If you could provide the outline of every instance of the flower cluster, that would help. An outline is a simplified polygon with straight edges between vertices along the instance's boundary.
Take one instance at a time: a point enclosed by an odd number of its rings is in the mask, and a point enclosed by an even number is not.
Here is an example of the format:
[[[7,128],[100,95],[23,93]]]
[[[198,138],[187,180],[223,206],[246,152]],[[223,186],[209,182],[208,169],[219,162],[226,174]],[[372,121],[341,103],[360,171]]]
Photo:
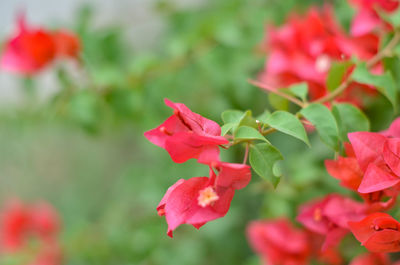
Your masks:
[[[20,15],[18,18],[17,29],[15,35],[6,42],[4,51],[0,59],[0,64],[2,68],[8,71],[26,75],[31,75],[38,72],[47,66],[57,58],[73,58],[77,59],[80,51],[80,42],[77,36],[73,33],[64,29],[57,30],[52,32],[45,29],[32,27],[27,25],[24,16]]]
[[[327,7],[321,10],[314,8],[309,10],[307,14],[303,15],[293,14],[285,24],[279,28],[272,26],[268,26],[267,35],[268,36],[264,44],[264,50],[269,54],[264,68],[259,77],[260,81],[270,87],[279,88],[284,88],[296,83],[303,82],[307,82],[309,89],[309,95],[311,100],[315,100],[324,96],[329,92],[326,84],[329,71],[335,62],[342,62],[347,60],[354,55],[361,60],[367,60],[373,57],[377,53],[380,40],[379,36],[373,33],[364,34],[361,36],[350,36],[343,30],[335,20],[332,9]],[[374,91],[371,86],[362,85],[353,81],[338,99],[336,100],[350,102],[360,106],[362,103],[359,96],[361,92],[373,93]],[[378,64],[372,69],[376,72],[380,72],[383,68]],[[349,75],[353,68],[349,68],[347,72]]]
[[[26,205],[16,199],[8,202],[0,214],[0,253],[4,254],[23,253],[34,253],[35,257],[27,264],[32,265],[56,265],[61,264],[62,258],[62,253],[58,241],[58,236],[60,229],[60,222],[57,214],[53,208],[47,203],[41,202],[31,205]],[[29,249],[33,247],[34,249]]]
[[[180,225],[186,223],[198,228],[210,221],[225,216],[230,206],[235,190],[245,188],[252,177],[249,165],[221,162],[219,156],[219,145],[229,144],[228,140],[221,136],[221,129],[218,124],[193,112],[182,103],[175,103],[165,98],[165,103],[174,110],[174,114],[156,128],[146,132],[145,136],[150,142],[163,148],[168,152],[174,162],[182,163],[190,159],[197,159],[198,162],[209,166],[210,172],[208,177],[194,177],[187,180],[181,179],[169,188],[157,207],[157,211],[160,216],[165,216],[168,226],[168,235],[172,237],[173,230]]]
[[[328,253],[337,247],[343,237],[350,232],[370,251],[374,253],[400,252],[400,223],[385,212],[393,207],[399,193],[400,174],[399,170],[400,160],[400,117],[391,124],[388,130],[377,133],[369,132],[356,132],[348,134],[351,143],[346,143],[346,157],[339,156],[336,160],[326,160],[325,164],[328,172],[335,178],[339,180],[342,186],[356,192],[364,201],[363,203],[338,194],[330,194],[323,198],[305,204],[300,207],[297,221],[304,226],[307,230],[293,230],[287,220],[265,221],[259,221],[251,223],[248,228],[248,238],[255,251],[271,264],[307,264],[308,260],[319,252],[311,251],[315,238],[310,237],[310,232],[325,238],[320,246],[322,253]],[[369,254],[355,258],[351,264],[392,264],[385,254]],[[284,239],[290,236],[286,235],[290,233],[297,248],[291,248]],[[283,263],[276,261],[279,256],[285,257]],[[364,263],[367,259],[371,263]],[[286,244],[279,245],[281,241]],[[297,259],[295,263],[292,259]]]
[[[399,6],[399,1],[393,0],[350,0],[349,2],[357,9],[357,13],[355,16],[351,26],[351,34],[354,36],[361,36],[375,31],[379,29],[382,30],[392,30],[392,28],[389,24],[384,22],[378,14],[377,10],[381,10],[385,12],[390,13],[395,12]]]

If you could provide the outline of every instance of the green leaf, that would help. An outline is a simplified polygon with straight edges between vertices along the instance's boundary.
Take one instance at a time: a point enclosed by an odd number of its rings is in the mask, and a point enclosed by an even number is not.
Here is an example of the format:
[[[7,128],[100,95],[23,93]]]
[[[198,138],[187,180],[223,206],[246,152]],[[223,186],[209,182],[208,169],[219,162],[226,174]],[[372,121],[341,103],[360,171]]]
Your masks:
[[[304,82],[296,84],[295,84],[289,87],[290,92],[294,93],[293,94],[301,99],[303,100],[301,101],[306,101],[308,92],[308,84]]]
[[[223,136],[227,134],[232,128],[236,126],[236,124],[232,123],[226,123],[228,124],[224,124],[221,128],[221,136]]]
[[[345,103],[335,104],[332,109],[332,112],[336,119],[339,129],[341,141],[348,141],[347,134],[351,132],[362,131],[370,131],[370,124],[368,119],[366,115],[358,108],[351,104]]]
[[[385,11],[380,11],[378,12],[380,17],[381,17],[388,22],[394,27],[396,28],[400,26],[400,9],[398,8],[393,12],[389,13],[383,12]]]
[[[247,126],[240,126],[236,131],[234,135],[234,138],[235,142],[246,141],[257,140],[261,140],[267,142],[268,142],[266,138],[257,130],[251,127]]]
[[[221,115],[222,119],[224,123],[224,124],[233,123],[239,123],[239,122],[242,117],[244,113],[242,111],[234,110],[225,110]]]
[[[262,123],[264,124],[268,123],[266,121],[269,116],[271,115],[270,111],[266,110],[263,113],[256,117],[256,121],[257,120]]]
[[[332,91],[336,89],[342,83],[344,75],[345,75],[352,63],[348,61],[344,62],[337,62],[333,63],[333,64],[329,71],[326,82],[326,85],[329,91]]]
[[[275,163],[280,160],[284,160],[279,150],[270,144],[266,143],[259,143],[261,144],[252,145],[250,151],[249,158],[250,164],[255,172],[261,177],[265,179],[271,181],[275,188],[279,182],[280,177],[274,175],[273,168]]]
[[[279,131],[292,136],[298,139],[299,139],[305,143],[309,146],[310,146],[308,138],[305,130],[304,127],[298,118],[292,114],[288,112],[282,111],[277,111],[273,113],[267,118],[266,122],[270,127],[274,128]]]
[[[322,141],[335,150],[339,150],[339,136],[338,127],[335,119],[333,115],[327,107],[321,104],[309,104],[306,108],[302,109],[300,113],[315,126],[318,133]]]
[[[255,118],[252,117],[252,112],[249,110],[247,110],[242,116],[239,121],[238,126],[238,127],[243,126],[247,126],[252,127],[256,129],[258,128],[258,125],[255,119]]]
[[[288,110],[289,105],[288,100],[277,95],[272,93],[269,93],[268,96],[269,101],[272,107],[273,107],[278,110]]]
[[[386,71],[383,75],[375,75],[371,74],[364,63],[358,65],[352,74],[353,79],[359,83],[373,85],[389,100],[395,110],[397,107],[397,91],[395,83],[393,77],[390,72]]]

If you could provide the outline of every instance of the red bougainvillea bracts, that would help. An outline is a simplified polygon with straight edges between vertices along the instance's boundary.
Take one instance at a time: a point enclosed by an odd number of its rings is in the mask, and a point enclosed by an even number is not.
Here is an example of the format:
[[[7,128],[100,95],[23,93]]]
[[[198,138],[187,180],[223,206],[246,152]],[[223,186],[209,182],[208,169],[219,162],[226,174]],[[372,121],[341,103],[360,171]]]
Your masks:
[[[304,205],[300,208],[297,220],[301,223],[308,229],[313,232],[327,236],[321,250],[325,250],[331,247],[335,247],[345,235],[349,232],[348,227],[348,222],[361,220],[362,218],[366,216],[366,208],[364,204],[352,200],[337,194],[332,194],[325,197],[324,199],[311,202]]]
[[[378,14],[377,8],[385,12],[389,13],[393,12],[397,9],[399,5],[399,1],[395,0],[349,0],[350,3],[357,9],[357,13],[354,18],[351,27],[351,34],[355,36],[359,36],[373,32],[379,28],[383,28],[390,29],[390,25],[386,23],[382,20]]]
[[[236,189],[242,189],[247,185],[251,177],[250,167],[246,165],[226,163],[221,162],[213,165],[218,172],[217,175],[211,167],[209,177],[195,177],[187,180],[181,179],[169,188],[156,209],[161,217],[165,215],[168,226],[168,230],[167,234],[172,237],[173,230],[179,225],[184,223],[191,224],[197,228],[199,228],[206,223],[213,220],[224,216],[228,210]]]
[[[281,28],[268,27],[267,41],[265,43],[265,49],[268,53],[268,57],[264,71],[260,74],[259,78],[262,83],[275,88],[283,88],[299,82],[307,82],[309,87],[309,94],[311,101],[322,97],[328,93],[326,86],[326,79],[330,68],[335,61],[341,61],[355,55],[363,60],[367,60],[377,53],[379,42],[379,38],[372,34],[358,38],[354,38],[346,35],[336,22],[331,9],[327,7],[320,11],[316,9],[311,9],[305,16],[293,15],[290,18]],[[337,100],[350,102],[360,105],[360,89],[364,91],[372,91],[370,87],[358,84],[353,82]],[[380,71],[377,67],[375,71]]]
[[[400,223],[388,214],[378,212],[370,215],[358,222],[349,222],[349,226],[352,232],[359,242],[360,241],[370,252],[396,252],[400,251]]]
[[[305,231],[294,228],[288,220],[284,219],[277,219],[279,220],[265,221],[254,221],[249,224],[247,228],[247,237],[250,244],[254,251],[260,255],[263,261],[263,264],[274,265],[305,265],[309,263],[311,252],[311,247],[308,240],[307,234]]]
[[[0,213],[0,253],[4,254],[13,253],[18,253],[23,252],[30,248],[29,241],[34,239],[39,242],[38,249],[33,251],[37,254],[29,265],[56,265],[61,264],[62,254],[58,241],[58,236],[60,229],[60,222],[57,214],[53,208],[46,203],[42,202],[32,205],[25,205],[21,202],[17,200],[13,200],[8,202],[4,209]]]
[[[174,110],[174,114],[155,129],[148,131],[144,134],[147,139],[154,144],[163,148],[169,153],[173,161],[177,163],[182,163],[192,158],[198,159],[198,162],[208,164],[215,161],[219,161],[219,145],[228,144],[228,140],[221,136],[221,127],[215,122],[205,118],[198,114],[193,112],[182,103],[175,103],[165,98],[165,104]]]
[[[27,25],[24,15],[20,14],[17,19],[17,30],[13,37],[8,40],[6,44],[0,60],[1,67],[8,71],[26,75],[31,75],[36,73],[43,69],[59,57],[68,57],[77,58],[78,54],[80,51],[80,43],[78,37],[71,32],[63,30],[52,32],[43,28],[37,28]]]

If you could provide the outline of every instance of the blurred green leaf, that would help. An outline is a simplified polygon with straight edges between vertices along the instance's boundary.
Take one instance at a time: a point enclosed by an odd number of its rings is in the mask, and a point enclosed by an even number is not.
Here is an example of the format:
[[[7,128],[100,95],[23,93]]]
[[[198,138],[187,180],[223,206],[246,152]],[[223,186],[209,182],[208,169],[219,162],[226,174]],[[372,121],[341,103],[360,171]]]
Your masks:
[[[291,113],[283,111],[276,111],[270,115],[266,120],[266,124],[275,129],[279,131],[292,136],[302,141],[310,147],[310,144],[304,127],[299,119]]]
[[[289,107],[289,105],[288,100],[277,95],[272,93],[269,93],[268,96],[269,101],[271,105],[272,106],[277,110],[282,110],[287,111]]]
[[[335,150],[339,150],[339,133],[337,124],[335,119],[333,115],[327,107],[321,104],[311,104],[304,108],[299,112],[315,126],[318,133],[322,141]]]
[[[332,112],[336,119],[339,129],[341,141],[348,141],[347,135],[349,132],[364,131],[370,131],[370,124],[368,119],[364,113],[359,109],[352,104],[344,103],[336,104],[332,107]]]
[[[280,176],[274,176],[273,168],[276,162],[283,159],[280,151],[270,144],[266,143],[259,143],[261,144],[252,145],[250,150],[250,154],[249,158],[250,164],[255,172],[261,177],[269,181],[276,187],[280,180]]]
[[[329,71],[328,76],[326,81],[326,85],[329,91],[332,91],[336,89],[342,82],[345,75],[352,64],[349,60],[344,62],[334,62],[331,67]]]
[[[301,101],[306,101],[308,93],[308,84],[304,82],[302,83],[294,84],[288,88],[293,94],[301,99],[303,100]]]
[[[353,79],[358,82],[363,84],[372,85],[376,87],[391,103],[394,109],[397,109],[397,94],[398,92],[392,75],[388,71],[381,75],[374,75],[367,69],[365,64],[359,64],[357,66],[352,74]]]
[[[239,141],[258,140],[268,142],[266,138],[257,130],[251,127],[245,126],[239,126],[234,135],[235,142]]]

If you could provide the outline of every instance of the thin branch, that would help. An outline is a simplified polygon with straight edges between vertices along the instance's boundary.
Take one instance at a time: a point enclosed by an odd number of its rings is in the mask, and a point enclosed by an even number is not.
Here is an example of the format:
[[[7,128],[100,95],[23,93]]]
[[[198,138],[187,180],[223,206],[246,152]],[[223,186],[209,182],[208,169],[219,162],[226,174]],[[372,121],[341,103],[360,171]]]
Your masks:
[[[253,85],[266,90],[268,91],[284,98],[301,107],[302,108],[304,107],[304,103],[294,97],[291,96],[283,92],[268,85],[258,81],[249,79],[248,82]]]
[[[243,160],[243,164],[246,164],[247,162],[249,152],[249,148],[250,144],[248,141],[246,144],[244,159]]]
[[[367,68],[369,68],[373,67],[373,66],[384,58],[391,55],[392,51],[396,45],[400,42],[400,31],[395,31],[395,33],[393,37],[389,43],[379,52],[366,63]],[[345,89],[349,86],[352,81],[351,75],[349,75],[349,77],[339,86],[331,93],[328,94],[313,102],[314,103],[324,103],[332,100],[338,96],[345,91]]]

